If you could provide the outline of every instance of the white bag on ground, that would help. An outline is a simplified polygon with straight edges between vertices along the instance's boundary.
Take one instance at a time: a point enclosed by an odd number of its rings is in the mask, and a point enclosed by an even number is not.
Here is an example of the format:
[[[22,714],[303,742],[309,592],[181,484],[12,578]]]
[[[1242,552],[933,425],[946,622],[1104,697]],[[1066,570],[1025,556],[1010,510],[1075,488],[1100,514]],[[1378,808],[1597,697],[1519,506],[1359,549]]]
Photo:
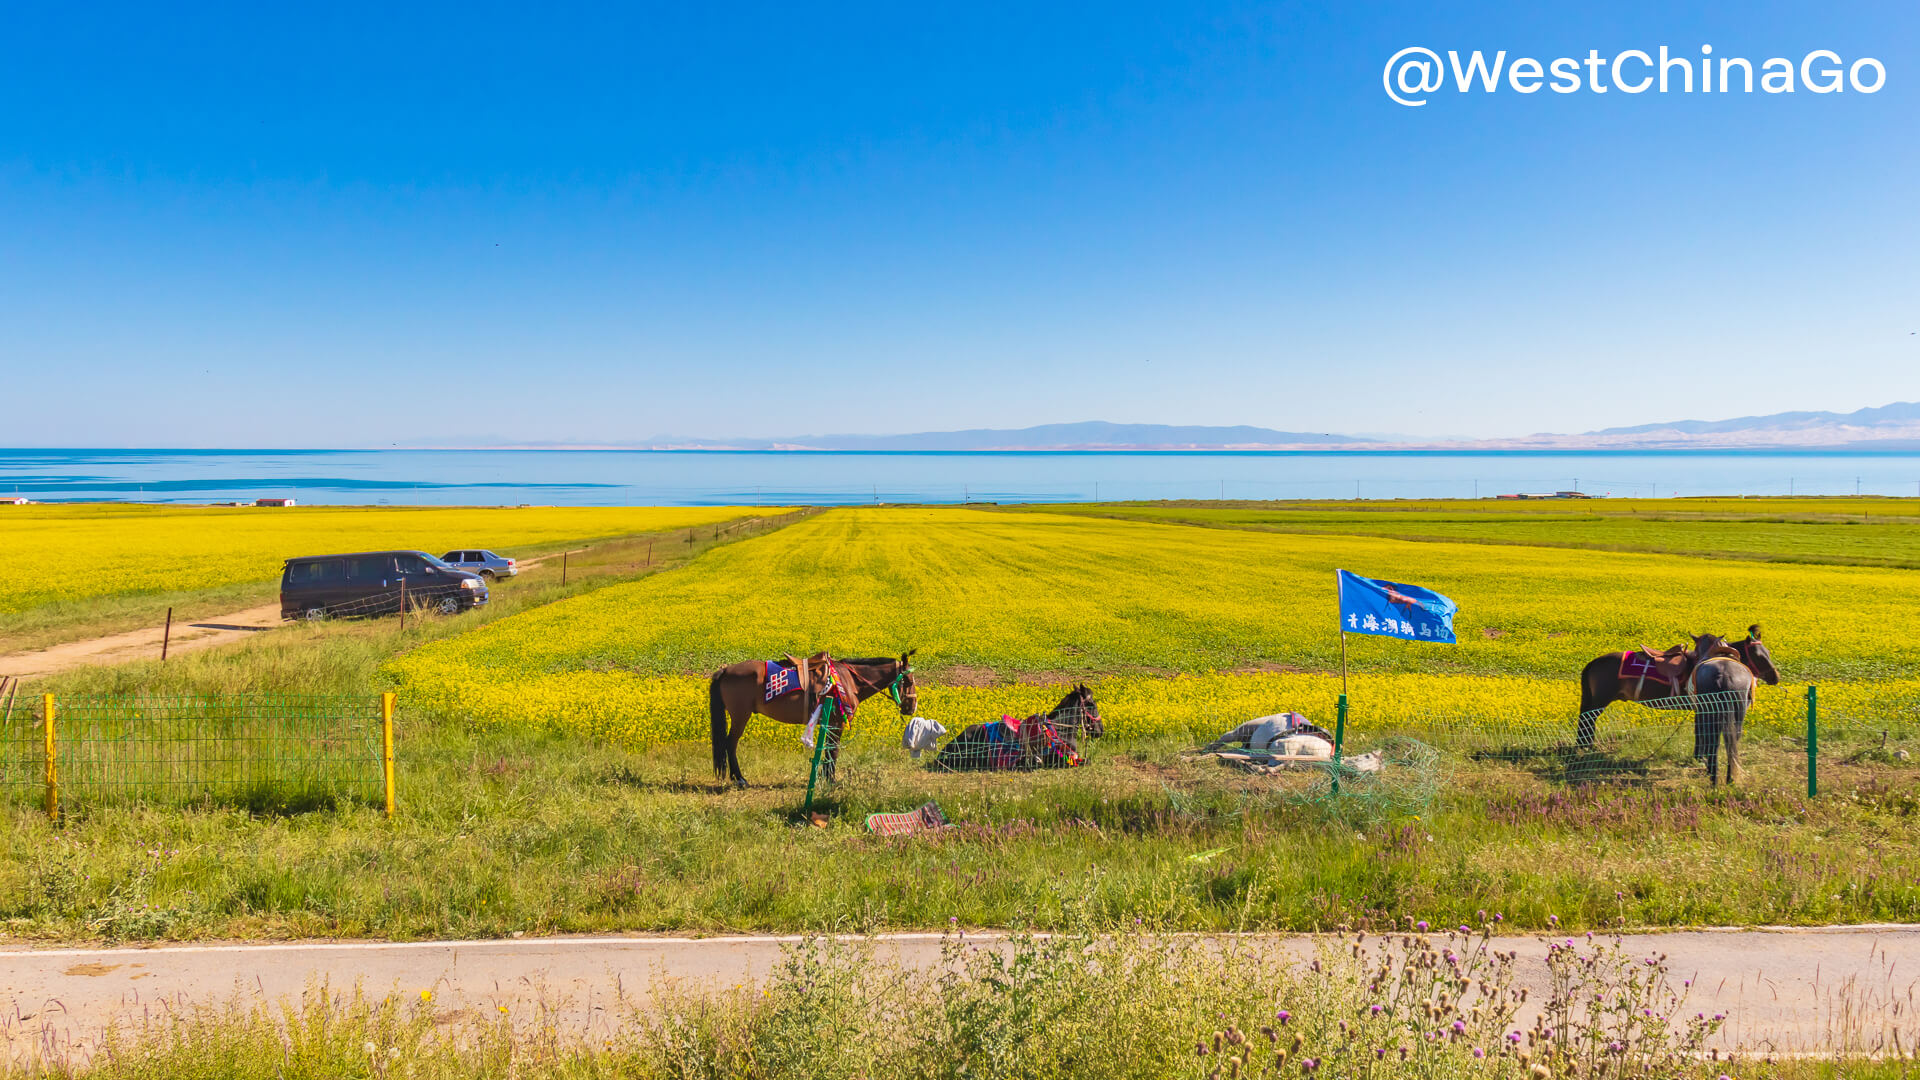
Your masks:
[[[902,742],[903,749],[908,750],[912,758],[918,760],[922,752],[936,749],[938,738],[948,733],[946,728],[938,722],[919,716],[914,716],[907,723],[903,731]]]

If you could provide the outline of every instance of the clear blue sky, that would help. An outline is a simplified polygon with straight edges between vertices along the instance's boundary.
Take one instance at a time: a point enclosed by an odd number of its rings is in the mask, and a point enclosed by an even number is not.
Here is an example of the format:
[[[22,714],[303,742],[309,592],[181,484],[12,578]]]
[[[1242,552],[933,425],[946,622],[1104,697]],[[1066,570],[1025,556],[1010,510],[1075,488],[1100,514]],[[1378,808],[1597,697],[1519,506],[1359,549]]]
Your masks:
[[[620,441],[673,433],[706,436],[905,431],[1082,420],[1250,424],[1319,431],[1495,435],[1807,408],[1844,410],[1920,394],[1920,4],[1270,4],[1176,10],[1168,5],[678,5],[657,10],[511,5],[13,6],[0,13],[0,445],[379,445],[434,440]],[[1820,48],[1883,62],[1887,86],[1876,94],[1440,94],[1417,110],[1386,100],[1381,66],[1405,45],[1553,57],[1666,46],[1695,58],[1702,43],[1758,61]]]

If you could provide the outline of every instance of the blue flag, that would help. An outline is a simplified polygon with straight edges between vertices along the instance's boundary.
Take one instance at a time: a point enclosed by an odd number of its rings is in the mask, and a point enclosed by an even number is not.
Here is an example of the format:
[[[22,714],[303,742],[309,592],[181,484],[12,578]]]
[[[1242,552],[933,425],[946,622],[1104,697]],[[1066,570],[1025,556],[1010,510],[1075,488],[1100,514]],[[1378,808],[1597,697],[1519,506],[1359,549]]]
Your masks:
[[[1456,643],[1452,621],[1458,606],[1447,597],[1422,587],[1361,577],[1345,570],[1337,570],[1342,628],[1345,632],[1390,636],[1411,640]]]

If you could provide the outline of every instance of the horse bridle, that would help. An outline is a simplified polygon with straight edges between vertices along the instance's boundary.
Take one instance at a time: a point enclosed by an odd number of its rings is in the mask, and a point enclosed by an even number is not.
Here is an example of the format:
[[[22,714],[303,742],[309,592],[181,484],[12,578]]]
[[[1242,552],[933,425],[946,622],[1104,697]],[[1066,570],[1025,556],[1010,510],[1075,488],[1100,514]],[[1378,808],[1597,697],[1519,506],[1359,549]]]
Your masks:
[[[898,707],[904,711],[905,707],[903,698],[904,694],[902,683],[908,680],[913,670],[910,665],[905,665],[898,671],[893,679],[886,687],[886,691]]]

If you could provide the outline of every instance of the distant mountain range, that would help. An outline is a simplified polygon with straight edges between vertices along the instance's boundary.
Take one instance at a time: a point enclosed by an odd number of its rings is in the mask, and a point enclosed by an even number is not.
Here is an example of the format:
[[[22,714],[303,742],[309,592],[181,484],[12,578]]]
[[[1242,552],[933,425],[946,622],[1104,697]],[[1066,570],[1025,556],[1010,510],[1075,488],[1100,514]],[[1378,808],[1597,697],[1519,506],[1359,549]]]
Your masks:
[[[817,435],[777,439],[725,440],[664,438],[646,443],[653,448],[878,451],[1339,449],[1688,449],[1837,448],[1920,449],[1920,403],[1897,403],[1845,413],[1792,412],[1715,421],[1687,420],[1603,429],[1579,434],[1543,433],[1515,438],[1439,440],[1287,431],[1251,426],[1120,424],[1096,421],[1045,425],[1016,429],[981,429],[889,435]]]
[[[414,447],[463,448],[641,449],[921,452],[1163,450],[1343,450],[1364,451],[1423,449],[1486,450],[1679,449],[1866,449],[1896,451],[1920,451],[1920,403],[1902,402],[1845,413],[1799,411],[1721,420],[1683,420],[1604,429],[1576,434],[1543,433],[1503,439],[1444,439],[1290,431],[1251,426],[1124,424],[1099,421],[1051,424],[1015,429],[977,429],[885,435],[809,435],[770,439],[721,439],[669,436],[631,442],[584,444],[527,443],[485,438],[447,439],[413,443]]]
[[[823,435],[764,440],[663,440],[663,445],[691,448],[724,446],[729,448],[861,451],[1104,450],[1123,449],[1229,449],[1368,445],[1368,439],[1332,434],[1292,432],[1249,426],[1187,426],[1152,424],[1124,424],[1092,421],[1075,423],[1050,424],[1018,429],[981,429],[889,435]]]
[[[1847,414],[1819,411],[1798,411],[1717,421],[1692,420],[1603,429],[1589,434],[1595,437],[1642,437],[1733,436],[1747,438],[1766,437],[1803,445],[1809,435],[1815,440],[1842,443],[1890,438],[1910,438],[1920,435],[1920,403],[1894,403],[1885,406],[1861,409]]]

